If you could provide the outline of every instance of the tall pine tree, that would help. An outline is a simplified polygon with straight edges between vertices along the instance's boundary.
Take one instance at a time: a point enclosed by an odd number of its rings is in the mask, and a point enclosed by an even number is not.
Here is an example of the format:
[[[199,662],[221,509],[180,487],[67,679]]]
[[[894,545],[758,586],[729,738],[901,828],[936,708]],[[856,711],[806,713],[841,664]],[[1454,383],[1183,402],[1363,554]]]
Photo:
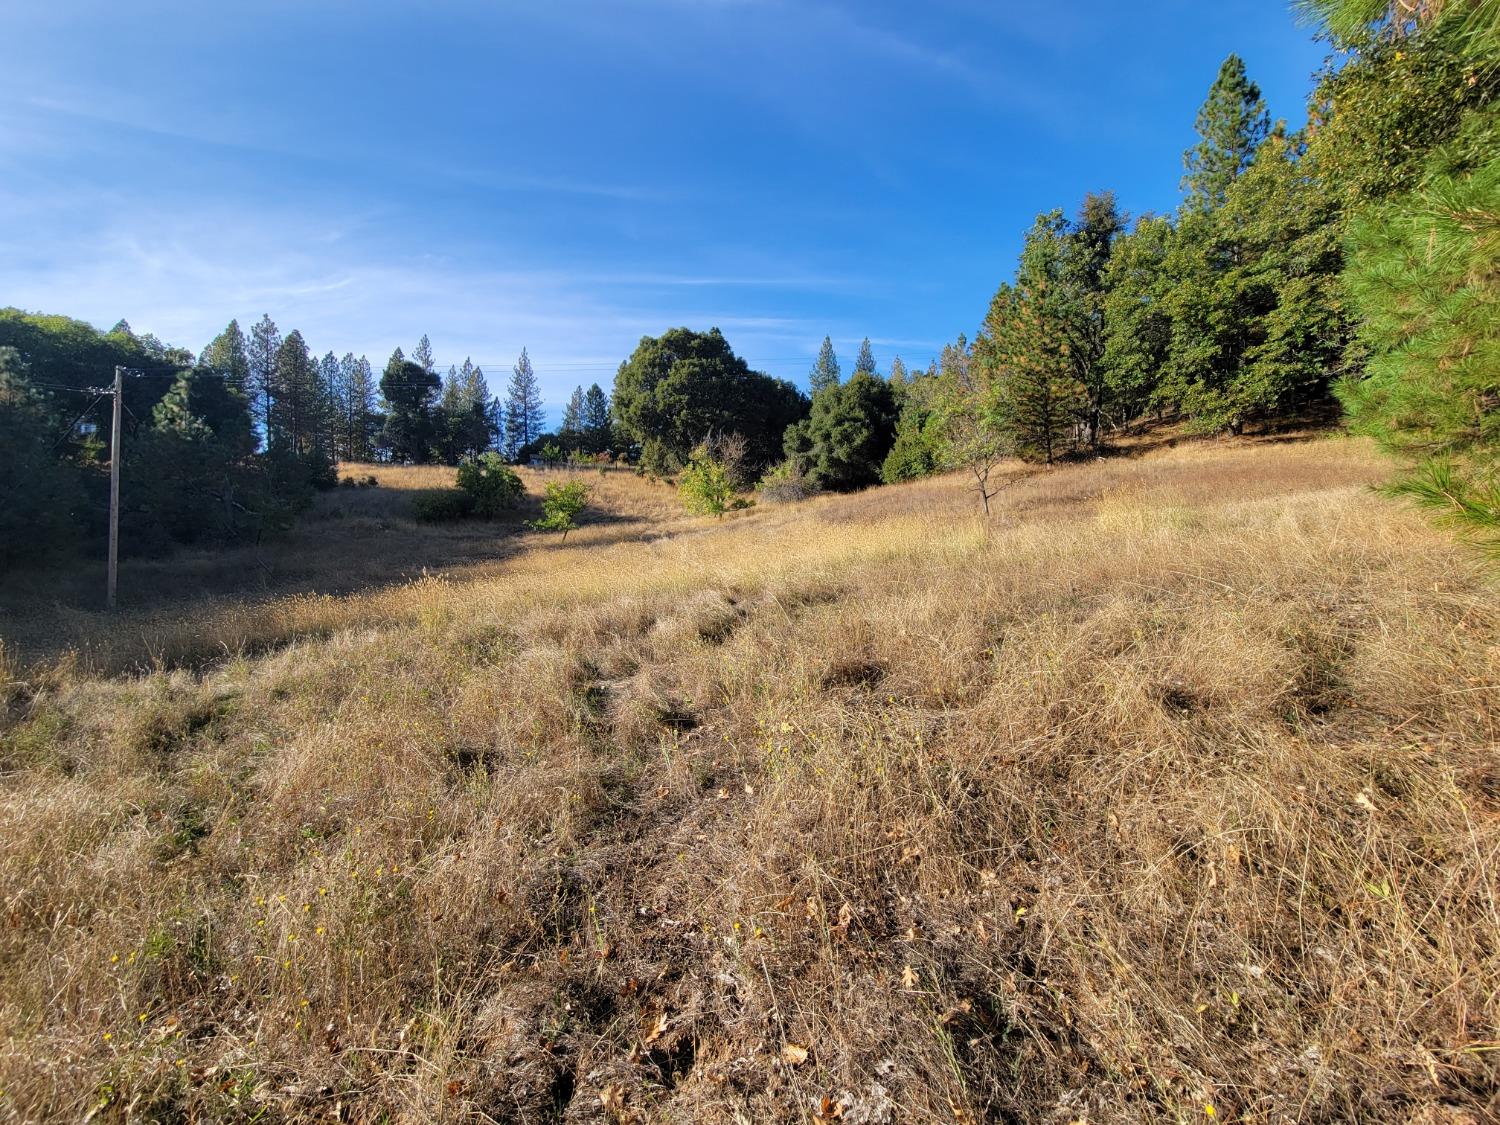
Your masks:
[[[831,337],[825,336],[814,365],[810,375],[810,388],[812,395],[816,396],[820,392],[839,383],[841,372],[835,351],[831,341]]]
[[[1232,53],[1224,61],[1204,103],[1198,113],[1196,128],[1201,141],[1184,155],[1185,173],[1182,185],[1188,194],[1187,207],[1208,212],[1223,205],[1230,186],[1249,166],[1269,129],[1269,118],[1258,86],[1248,79],[1243,59]]]
[[[513,460],[523,448],[542,435],[545,424],[545,414],[538,383],[527,351],[523,348],[509,381],[504,411],[504,436],[506,456]]]
[[[277,356],[282,342],[279,330],[267,313],[252,327],[247,347],[248,379],[247,398],[249,402],[253,424],[265,434],[268,448],[270,443],[270,421]]]

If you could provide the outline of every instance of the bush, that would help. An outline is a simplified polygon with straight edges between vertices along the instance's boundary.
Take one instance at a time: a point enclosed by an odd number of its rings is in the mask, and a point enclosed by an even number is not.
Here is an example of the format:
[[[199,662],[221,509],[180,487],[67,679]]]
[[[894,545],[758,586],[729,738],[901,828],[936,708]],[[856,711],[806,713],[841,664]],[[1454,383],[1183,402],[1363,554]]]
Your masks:
[[[509,468],[497,453],[489,452],[477,458],[466,459],[458,468],[457,480],[460,490],[472,500],[471,510],[474,515],[491,518],[516,507],[524,491],[523,485],[517,474]]]
[[[470,493],[455,489],[429,492],[417,496],[414,502],[414,512],[416,520],[426,523],[448,522],[467,518],[474,514],[474,498]]]
[[[816,494],[817,490],[793,460],[788,460],[768,471],[756,488],[762,499],[770,503],[783,503],[799,501]]]
[[[561,531],[564,543],[567,533],[576,528],[576,517],[586,506],[589,495],[589,488],[583,481],[574,479],[566,482],[551,482],[546,485],[543,500],[543,519],[528,523],[533,529],[547,531]]]
[[[721,518],[735,495],[727,469],[723,463],[709,456],[700,448],[691,462],[680,474],[679,493],[688,512],[701,515],[712,514]]]

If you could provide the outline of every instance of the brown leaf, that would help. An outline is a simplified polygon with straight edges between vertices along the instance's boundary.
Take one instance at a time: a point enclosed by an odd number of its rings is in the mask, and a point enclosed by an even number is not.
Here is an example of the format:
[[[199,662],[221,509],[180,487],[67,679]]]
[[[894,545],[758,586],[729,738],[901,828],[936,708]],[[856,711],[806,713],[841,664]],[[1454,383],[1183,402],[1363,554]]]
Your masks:
[[[813,1114],[816,1121],[829,1121],[843,1119],[846,1107],[842,1099],[835,1099],[826,1095],[822,1097],[818,1110]]]
[[[909,964],[904,967],[901,977],[902,988],[909,990],[914,989],[920,980],[918,972]]]
[[[794,1066],[799,1065],[807,1061],[809,1054],[808,1047],[789,1042],[782,1047],[781,1058],[784,1063]]]
[[[648,1012],[645,1020],[642,1025],[642,1034],[645,1043],[651,1044],[658,1040],[667,1029],[668,1021],[665,1010],[659,1010],[654,1012]]]
[[[626,997],[632,995],[638,991],[639,987],[639,983],[638,979],[632,977],[619,987],[618,994],[622,997]]]

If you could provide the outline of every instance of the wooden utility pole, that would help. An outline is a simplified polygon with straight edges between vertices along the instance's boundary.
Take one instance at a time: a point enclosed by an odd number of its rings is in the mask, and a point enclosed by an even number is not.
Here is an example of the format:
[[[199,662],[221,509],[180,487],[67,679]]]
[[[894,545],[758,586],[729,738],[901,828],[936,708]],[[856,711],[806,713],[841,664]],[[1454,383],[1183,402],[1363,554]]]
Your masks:
[[[123,396],[123,367],[117,365],[114,370],[112,432],[110,450],[110,503],[108,557],[107,602],[108,608],[112,610],[116,607],[119,524],[119,501]]]

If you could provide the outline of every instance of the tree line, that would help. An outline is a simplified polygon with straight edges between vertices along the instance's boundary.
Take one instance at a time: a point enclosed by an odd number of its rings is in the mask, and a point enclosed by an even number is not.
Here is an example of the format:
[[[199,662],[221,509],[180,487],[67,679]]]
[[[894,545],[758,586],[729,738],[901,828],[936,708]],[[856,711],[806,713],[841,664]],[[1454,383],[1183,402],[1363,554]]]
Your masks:
[[[1260,92],[1238,55],[1225,59],[1196,117],[1197,144],[1184,155],[1183,200],[1172,214],[1129,217],[1108,190],[1089,194],[1071,217],[1060,208],[1038,215],[1026,234],[1013,279],[1000,285],[972,341],[962,335],[923,371],[910,372],[898,357],[882,377],[866,340],[847,381],[826,337],[809,376],[811,395],[748,370],[718,334],[679,330],[644,340],[616,379],[617,424],[653,472],[687,471],[696,493],[722,494],[722,436],[741,434],[730,475],[762,476],[762,488],[782,497],[900,481],[947,469],[969,471],[987,508],[992,470],[1005,457],[1044,463],[1099,451],[1106,438],[1153,420],[1171,420],[1197,432],[1230,434],[1328,419],[1341,406],[1350,429],[1373,437],[1407,466],[1393,487],[1495,546],[1500,513],[1495,453],[1500,420],[1500,8],[1477,0],[1387,6],[1383,0],[1317,0],[1331,54],[1311,94],[1307,124],[1297,131],[1270,119]],[[785,423],[779,451],[772,431]]]
[[[122,539],[128,552],[155,553],[174,544],[222,544],[249,541],[286,528],[319,489],[333,485],[340,462],[458,463],[494,450],[511,461],[536,454],[551,440],[571,452],[602,453],[615,442],[609,398],[597,385],[574,392],[560,435],[547,435],[539,382],[524,348],[512,371],[503,401],[491,394],[484,371],[467,358],[440,377],[428,336],[420,338],[409,359],[398,347],[377,377],[367,356],[315,354],[299,330],[284,333],[265,315],[245,333],[235,319],[198,354],[134,332],[123,320],[104,333],[80,320],[0,308],[0,564],[49,558],[102,541],[105,520],[108,398],[100,393],[123,366]]]
[[[573,391],[558,431],[548,432],[537,377],[523,349],[500,401],[490,394],[484,372],[467,359],[440,377],[428,338],[390,357],[377,381],[366,357],[314,355],[298,331],[283,336],[268,316],[243,333],[234,321],[197,356],[119,324],[107,334],[67,318],[0,310],[0,563],[98,536],[104,446],[87,419],[114,364],[139,372],[125,385],[128,542],[138,545],[245,539],[283,526],[343,461],[458,462],[492,452],[509,461],[612,454],[660,477],[684,473],[708,511],[758,479],[766,496],[796,496],[965,470],[987,507],[992,470],[1006,457],[1044,463],[1098,452],[1109,438],[1156,419],[1229,435],[1323,418],[1340,405],[1351,430],[1371,436],[1407,466],[1394,488],[1495,544],[1500,511],[1494,449],[1500,436],[1500,12],[1484,0],[1388,6],[1381,0],[1312,0],[1331,50],[1300,130],[1272,120],[1241,58],[1226,58],[1196,117],[1197,143],[1184,155],[1183,198],[1172,214],[1127,216],[1107,189],[1037,216],[1025,235],[1013,277],[998,287],[972,340],[962,334],[923,370],[909,370],[898,356],[882,375],[866,338],[847,380],[827,337],[809,374],[810,392],[750,368],[719,331],[678,328],[642,340],[616,373],[612,397],[597,385]]]

